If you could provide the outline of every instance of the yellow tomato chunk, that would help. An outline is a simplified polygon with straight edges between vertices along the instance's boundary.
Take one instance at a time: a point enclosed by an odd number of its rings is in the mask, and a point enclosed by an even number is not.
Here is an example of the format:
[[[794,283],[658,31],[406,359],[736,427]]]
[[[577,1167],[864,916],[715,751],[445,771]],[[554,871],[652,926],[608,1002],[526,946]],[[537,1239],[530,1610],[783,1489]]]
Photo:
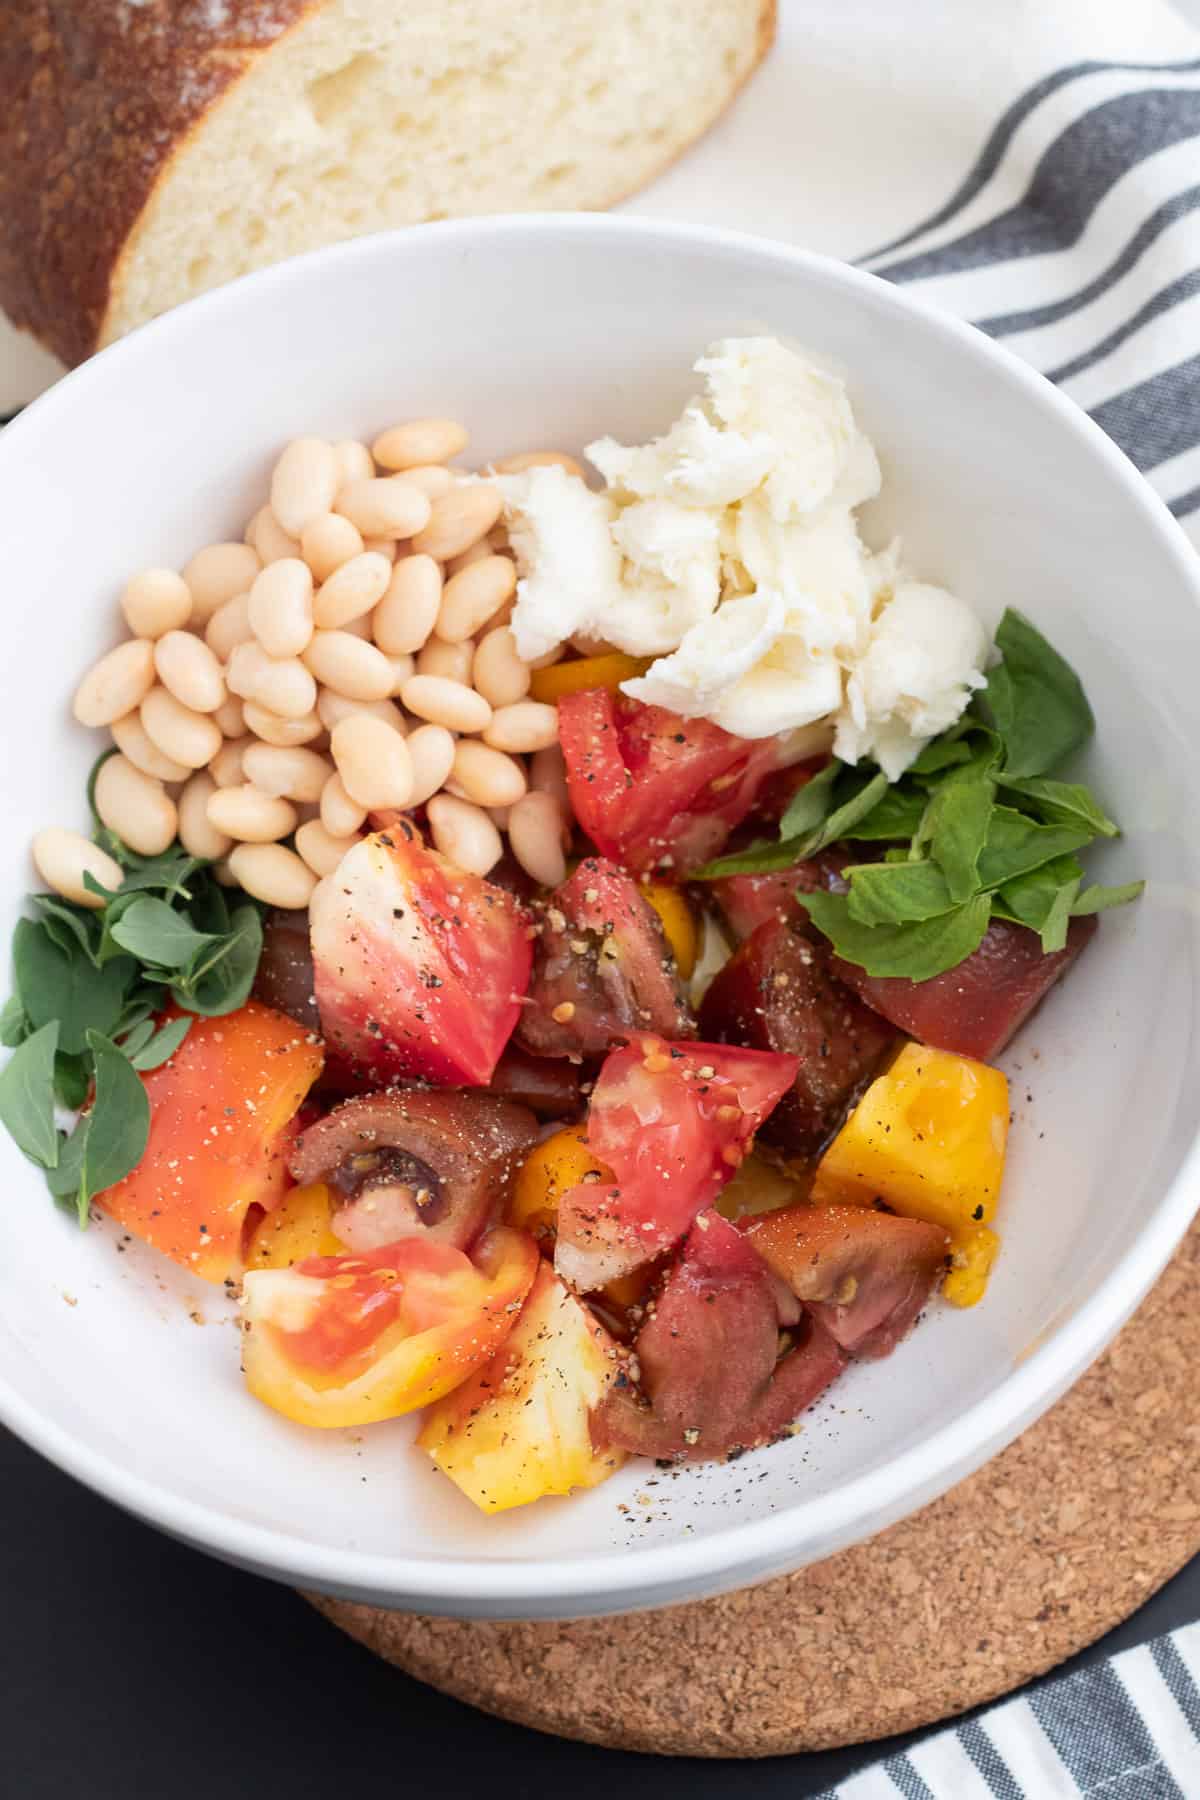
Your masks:
[[[1009,1116],[1008,1083],[1002,1072],[972,1059],[915,1044],[907,1044],[888,1071],[873,1082],[818,1166],[811,1195],[815,1202],[871,1205],[877,1198],[898,1213],[941,1225],[950,1233],[953,1267],[943,1288],[946,1298],[963,1307],[981,1298],[999,1241],[994,1232],[983,1228],[994,1214],[1003,1174]]]
[[[597,1159],[587,1144],[585,1124],[578,1124],[559,1130],[533,1148],[518,1172],[509,1211],[510,1223],[543,1239],[556,1231],[559,1200],[567,1190],[590,1179],[611,1184],[615,1179],[612,1170]]]
[[[715,1202],[716,1210],[733,1223],[743,1218],[775,1211],[793,1204],[805,1197],[805,1184],[769,1162],[754,1151],[744,1159]]]
[[[276,1210],[263,1215],[247,1247],[246,1270],[289,1268],[309,1256],[339,1256],[347,1249],[334,1234],[331,1225],[333,1208],[328,1188],[322,1184],[290,1189]]]
[[[658,916],[681,978],[689,980],[696,965],[698,942],[698,929],[694,913],[679,889],[665,883],[645,883],[641,889],[642,894]]]
[[[534,671],[531,678],[530,697],[544,703],[555,703],[565,695],[602,688],[615,693],[622,682],[645,673],[652,659],[638,658],[618,652],[610,652],[601,655],[565,660],[546,668]]]
[[[543,1262],[515,1328],[489,1363],[429,1411],[417,1441],[435,1463],[482,1512],[493,1513],[601,1483],[624,1462],[623,1452],[593,1450],[589,1420],[605,1395],[618,1367],[616,1347],[602,1327]]]

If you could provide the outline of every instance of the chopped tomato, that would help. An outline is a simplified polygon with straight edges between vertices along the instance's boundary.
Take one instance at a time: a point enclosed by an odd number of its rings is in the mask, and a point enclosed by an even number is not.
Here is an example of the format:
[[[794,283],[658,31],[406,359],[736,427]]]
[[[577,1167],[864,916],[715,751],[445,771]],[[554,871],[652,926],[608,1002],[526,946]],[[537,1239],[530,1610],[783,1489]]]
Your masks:
[[[577,1056],[599,1055],[643,1029],[674,1038],[695,1030],[657,912],[629,876],[604,858],[589,857],[552,893],[542,915],[528,999],[516,1032],[522,1046],[542,1056]]]
[[[583,1110],[584,1102],[580,1086],[581,1078],[578,1066],[562,1058],[536,1057],[511,1042],[506,1048],[490,1079],[489,1088],[492,1093],[526,1107],[540,1119],[557,1121],[573,1118]]]
[[[426,848],[411,823],[404,822],[359,842],[314,894],[310,910],[316,996],[323,1027],[331,1047],[380,1085],[400,1077],[419,1077],[440,1085],[486,1085],[518,1018],[533,958],[526,917],[510,895]]]
[[[762,874],[726,876],[710,884],[710,892],[720,908],[733,935],[740,941],[749,937],[757,927],[769,919],[804,923],[804,915],[795,900],[796,892],[845,891],[846,885],[840,872],[850,858],[845,850],[832,850],[810,860],[800,862],[785,870]]]
[[[484,1512],[491,1513],[600,1484],[625,1460],[616,1449],[594,1449],[589,1424],[617,1372],[617,1349],[602,1327],[543,1262],[515,1327],[486,1366],[432,1409],[417,1440],[442,1471]]]
[[[988,1062],[998,1057],[1027,1018],[1091,940],[1099,923],[1095,916],[1072,920],[1063,950],[1044,955],[1035,932],[1007,921],[993,920],[977,949],[967,959],[940,975],[918,983],[899,977],[870,977],[858,966],[835,959],[834,966],[840,978],[877,1012],[923,1044]]]
[[[259,1219],[248,1240],[245,1259],[246,1269],[287,1268],[311,1256],[339,1256],[348,1248],[332,1231],[334,1203],[329,1189],[322,1184],[292,1187],[277,1207]]]
[[[798,1320],[792,1345],[779,1355],[781,1317],[772,1274],[742,1233],[713,1211],[699,1215],[635,1345],[640,1398],[627,1381],[614,1387],[596,1419],[595,1441],[656,1458],[708,1460],[763,1444],[782,1435],[843,1369],[846,1356],[822,1321],[809,1314]]]
[[[878,1358],[888,1355],[913,1324],[947,1265],[950,1235],[938,1225],[855,1206],[815,1206],[804,1202],[750,1220],[743,1230],[756,1251],[820,1320],[849,1355]]]
[[[776,918],[762,923],[714,977],[700,1009],[701,1028],[707,1037],[789,1054],[798,1062],[795,1081],[764,1127],[763,1138],[790,1156],[808,1158],[816,1155],[840,1125],[848,1107],[875,1071],[896,1037],[890,1026],[831,974],[828,947],[809,940],[800,929]]]
[[[99,1202],[123,1227],[203,1279],[219,1282],[241,1273],[244,1229],[252,1208],[270,1213],[289,1187],[287,1160],[293,1137],[292,1120],[323,1065],[321,1043],[291,1019],[252,1000],[234,1013],[218,1018],[196,1018],[179,1049],[164,1065],[142,1076],[151,1108],[150,1134],[143,1158],[134,1172],[99,1196]]]
[[[590,1292],[635,1269],[672,1247],[711,1203],[743,1159],[755,1131],[796,1078],[797,1058],[722,1045],[671,1042],[643,1033],[635,1042],[607,1056],[595,1085],[585,1133],[588,1149],[615,1173],[615,1183],[584,1180],[560,1198],[555,1263],[559,1273],[581,1291]]]
[[[259,1399],[298,1423],[326,1427],[368,1424],[409,1412],[445,1395],[494,1353],[511,1328],[536,1273],[539,1255],[528,1235],[500,1226],[478,1241],[471,1258],[451,1245],[414,1237],[366,1254],[310,1258],[291,1268],[250,1271],[245,1278],[243,1365],[249,1389]]]
[[[731,829],[749,813],[762,782],[778,766],[780,751],[775,738],[751,742],[732,736],[705,719],[689,719],[599,689],[566,695],[559,703],[560,740],[565,759],[572,806],[578,822],[603,854],[641,874],[663,866],[681,875],[717,854]]]

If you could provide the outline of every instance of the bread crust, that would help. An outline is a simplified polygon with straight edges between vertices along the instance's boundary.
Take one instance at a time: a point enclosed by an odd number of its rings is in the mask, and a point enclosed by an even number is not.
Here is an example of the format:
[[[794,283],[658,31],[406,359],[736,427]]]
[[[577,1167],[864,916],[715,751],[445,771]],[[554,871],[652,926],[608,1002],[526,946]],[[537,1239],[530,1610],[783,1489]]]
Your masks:
[[[0,6],[0,304],[17,326],[31,332],[70,366],[87,358],[104,338],[106,317],[139,221],[154,189],[205,114],[284,34],[325,4],[327,0],[25,0]],[[770,47],[775,31],[776,0],[762,0],[756,55],[746,79]]]

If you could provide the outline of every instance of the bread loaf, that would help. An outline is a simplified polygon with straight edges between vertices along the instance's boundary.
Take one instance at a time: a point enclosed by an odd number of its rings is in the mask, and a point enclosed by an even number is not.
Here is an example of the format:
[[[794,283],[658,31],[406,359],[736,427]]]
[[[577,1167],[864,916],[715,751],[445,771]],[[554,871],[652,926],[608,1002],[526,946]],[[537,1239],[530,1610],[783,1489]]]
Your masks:
[[[70,363],[178,302],[266,263],[362,232],[469,213],[600,208],[624,196],[658,172],[717,117],[771,43],[774,0],[324,0],[16,0],[0,6],[0,305]]]

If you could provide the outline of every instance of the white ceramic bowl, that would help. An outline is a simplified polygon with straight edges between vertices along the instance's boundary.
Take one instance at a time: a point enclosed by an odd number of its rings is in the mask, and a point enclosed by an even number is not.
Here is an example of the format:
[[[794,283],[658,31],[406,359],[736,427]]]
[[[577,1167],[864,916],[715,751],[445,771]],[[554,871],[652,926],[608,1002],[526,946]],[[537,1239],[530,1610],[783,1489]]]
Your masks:
[[[886,473],[873,532],[903,531],[914,567],[970,598],[992,621],[1010,601],[1028,611],[1081,671],[1102,726],[1087,769],[1128,834],[1101,857],[1103,880],[1151,877],[1141,905],[1104,918],[1098,941],[1008,1055],[1016,1115],[1000,1223],[1005,1245],[986,1302],[967,1314],[938,1305],[891,1361],[852,1368],[793,1441],[729,1464],[669,1475],[637,1463],[594,1493],[485,1520],[410,1447],[411,1422],[322,1435],[287,1424],[244,1393],[230,1311],[220,1296],[103,1226],[80,1235],[5,1137],[0,1143],[7,1225],[0,1267],[0,1416],[27,1441],[110,1499],[194,1545],[278,1578],[383,1604],[469,1616],[566,1616],[652,1605],[727,1588],[825,1556],[912,1511],[979,1465],[1049,1406],[1099,1352],[1159,1273],[1197,1206],[1200,1057],[1196,1035],[1200,615],[1194,554],[1160,502],[1100,432],[1046,383],[986,339],[867,275],[763,241],[609,218],[556,216],[449,224],[363,240],[266,271],[182,308],[76,371],[0,436],[0,533],[6,594],[2,726],[10,856],[0,892],[0,937],[5,943],[32,877],[23,848],[40,825],[83,823],[82,784],[98,741],[69,722],[68,699],[81,669],[117,636],[116,596],[129,571],[152,562],[177,565],[208,539],[241,533],[281,443],[301,431],[369,437],[394,418],[444,412],[469,420],[481,456],[543,444],[572,448],[605,431],[636,441],[666,426],[691,388],[690,362],[714,336],[759,329],[789,335],[841,361]]]

